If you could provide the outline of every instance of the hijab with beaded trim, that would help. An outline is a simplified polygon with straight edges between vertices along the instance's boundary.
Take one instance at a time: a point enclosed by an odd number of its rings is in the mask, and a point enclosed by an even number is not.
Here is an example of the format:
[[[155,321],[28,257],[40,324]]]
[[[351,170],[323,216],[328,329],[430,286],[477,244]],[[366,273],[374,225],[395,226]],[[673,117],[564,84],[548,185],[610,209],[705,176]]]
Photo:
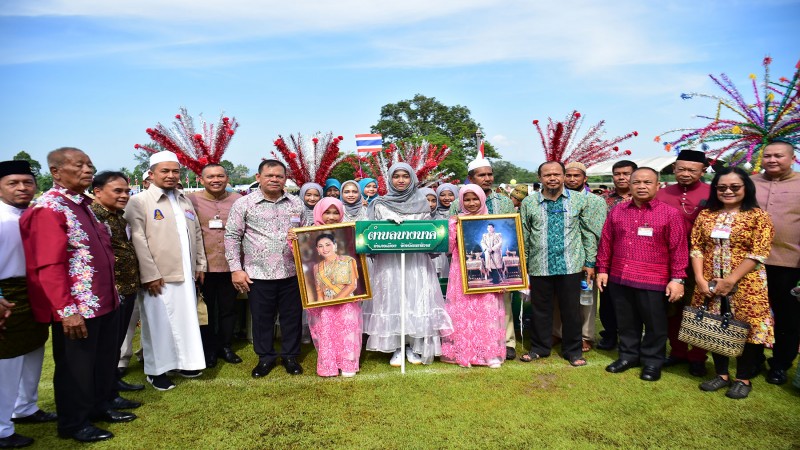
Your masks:
[[[418,180],[416,174],[409,164],[400,162],[394,164],[389,168],[389,172],[387,178],[387,194],[376,199],[369,205],[368,215],[371,220],[375,220],[375,210],[376,206],[381,205],[397,214],[406,215],[426,213],[430,213],[430,209],[427,198],[419,192],[417,188]],[[401,191],[396,189],[392,183],[392,177],[399,169],[408,173],[410,177],[410,182],[407,188]]]

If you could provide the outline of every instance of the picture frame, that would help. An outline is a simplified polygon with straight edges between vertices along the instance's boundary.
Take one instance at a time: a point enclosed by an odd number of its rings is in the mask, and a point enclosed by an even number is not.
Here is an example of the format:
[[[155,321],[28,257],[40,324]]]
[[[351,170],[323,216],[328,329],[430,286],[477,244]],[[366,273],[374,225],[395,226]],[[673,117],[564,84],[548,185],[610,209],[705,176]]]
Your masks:
[[[306,309],[372,299],[371,285],[365,256],[356,253],[356,230],[354,222],[337,224],[294,228],[298,239],[292,241],[292,245],[302,305]]]
[[[528,289],[528,279],[520,214],[458,216],[457,240],[463,292],[469,294],[510,291]]]

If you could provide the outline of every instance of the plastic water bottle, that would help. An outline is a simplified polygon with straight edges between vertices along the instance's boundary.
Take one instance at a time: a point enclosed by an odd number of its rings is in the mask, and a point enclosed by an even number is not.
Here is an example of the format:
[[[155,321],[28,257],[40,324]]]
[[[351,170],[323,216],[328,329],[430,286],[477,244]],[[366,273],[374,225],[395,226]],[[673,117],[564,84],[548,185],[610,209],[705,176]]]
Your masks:
[[[588,306],[593,304],[594,297],[593,292],[593,281],[581,280],[580,305]]]

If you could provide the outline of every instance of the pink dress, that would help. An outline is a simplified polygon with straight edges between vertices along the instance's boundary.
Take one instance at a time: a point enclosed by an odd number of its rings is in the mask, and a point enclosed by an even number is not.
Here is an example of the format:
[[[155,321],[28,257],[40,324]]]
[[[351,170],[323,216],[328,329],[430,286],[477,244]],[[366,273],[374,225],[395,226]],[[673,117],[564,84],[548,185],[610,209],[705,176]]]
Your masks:
[[[462,277],[459,261],[460,253],[457,244],[457,217],[451,217],[449,224],[449,247],[453,257],[453,262],[450,266],[449,278],[446,295],[446,310],[453,323],[453,333],[442,338],[442,361],[466,366],[473,365],[488,365],[495,362],[501,363],[505,360],[506,352],[505,337],[506,331],[504,303],[502,293],[463,294]]]
[[[360,304],[356,302],[313,308],[307,310],[311,335],[317,351],[317,374],[323,377],[338,376],[340,371],[354,373],[359,371],[359,363],[362,341],[362,316]]]

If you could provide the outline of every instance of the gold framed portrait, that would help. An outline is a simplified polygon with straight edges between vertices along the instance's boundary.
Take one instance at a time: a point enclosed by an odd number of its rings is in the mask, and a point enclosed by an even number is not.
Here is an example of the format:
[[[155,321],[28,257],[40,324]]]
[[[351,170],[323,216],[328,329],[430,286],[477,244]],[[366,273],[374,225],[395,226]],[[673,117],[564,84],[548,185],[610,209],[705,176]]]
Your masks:
[[[462,278],[462,289],[467,294],[528,289],[528,279],[520,215],[515,214],[464,216],[458,216],[457,240],[459,251],[459,261]]]
[[[293,251],[302,304],[305,309],[371,299],[372,295],[368,270],[365,256],[356,253],[356,232],[354,222],[328,225],[294,228],[297,238],[293,243]]]

